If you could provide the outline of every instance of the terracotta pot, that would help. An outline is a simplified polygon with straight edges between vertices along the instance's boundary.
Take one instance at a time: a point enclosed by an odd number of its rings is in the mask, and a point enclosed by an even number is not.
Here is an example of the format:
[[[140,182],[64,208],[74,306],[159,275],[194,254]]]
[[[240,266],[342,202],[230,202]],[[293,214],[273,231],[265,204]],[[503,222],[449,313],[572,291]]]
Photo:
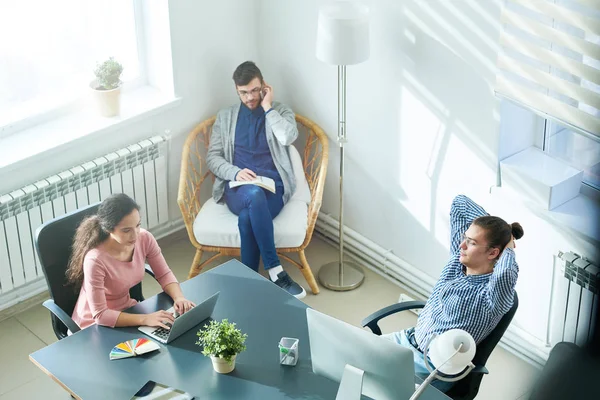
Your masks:
[[[114,116],[119,115],[120,109],[120,86],[114,89],[106,90],[97,90],[96,88],[98,85],[96,79],[89,84],[92,90],[92,95],[97,106],[100,114],[105,117],[110,117]]]
[[[220,357],[211,356],[213,367],[216,372],[225,374],[229,373],[233,371],[235,367],[235,360],[237,355],[236,355],[232,358],[231,362],[229,362],[224,359]]]

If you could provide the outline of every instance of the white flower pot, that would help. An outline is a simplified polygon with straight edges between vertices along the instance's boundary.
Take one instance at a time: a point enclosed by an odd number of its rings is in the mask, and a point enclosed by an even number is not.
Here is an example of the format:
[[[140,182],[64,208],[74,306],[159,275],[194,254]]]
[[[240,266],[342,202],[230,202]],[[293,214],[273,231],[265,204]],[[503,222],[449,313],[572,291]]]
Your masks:
[[[96,104],[101,115],[105,117],[110,117],[114,116],[119,115],[120,109],[120,86],[114,89],[106,90],[99,90],[95,89],[98,85],[97,80],[93,80],[90,84],[92,91],[92,95]]]
[[[232,358],[231,362],[229,362],[224,359],[220,357],[211,356],[213,367],[216,372],[225,374],[229,373],[233,371],[235,367],[235,360],[237,355],[236,355]]]

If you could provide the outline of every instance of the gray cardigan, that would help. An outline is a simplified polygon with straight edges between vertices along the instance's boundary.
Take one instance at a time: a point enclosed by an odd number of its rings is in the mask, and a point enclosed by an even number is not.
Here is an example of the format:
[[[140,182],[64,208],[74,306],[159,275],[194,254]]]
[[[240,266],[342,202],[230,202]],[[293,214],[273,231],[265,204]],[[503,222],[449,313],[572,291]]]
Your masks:
[[[213,187],[212,194],[216,202],[222,202],[225,185],[229,181],[234,180],[237,173],[241,169],[233,164],[235,133],[240,103],[219,111],[213,126],[209,148],[207,153],[206,162],[209,169],[216,177]],[[266,137],[273,160],[277,170],[282,179],[284,186],[283,200],[284,204],[290,199],[296,188],[296,183],[287,146],[291,145],[299,135],[293,111],[287,106],[278,102],[272,102],[272,110],[266,115],[265,124]]]

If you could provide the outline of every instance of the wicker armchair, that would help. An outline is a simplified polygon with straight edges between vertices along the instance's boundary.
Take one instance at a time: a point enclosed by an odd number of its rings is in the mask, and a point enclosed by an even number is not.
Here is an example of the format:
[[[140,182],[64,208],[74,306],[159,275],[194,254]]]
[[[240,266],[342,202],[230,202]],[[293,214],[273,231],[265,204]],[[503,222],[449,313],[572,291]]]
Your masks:
[[[220,247],[199,243],[194,232],[194,223],[203,205],[202,199],[210,198],[214,177],[205,164],[205,158],[215,118],[214,116],[196,126],[189,135],[184,145],[177,202],[180,208],[187,231],[191,242],[197,250],[189,272],[188,278],[192,278],[200,273],[203,267],[220,256],[240,256],[240,247]],[[328,139],[325,133],[317,124],[302,116],[296,115],[299,132],[299,138],[294,144],[302,156],[302,163],[310,192],[310,202],[308,206],[308,217],[306,233],[302,244],[297,247],[276,248],[279,256],[295,265],[300,269],[313,293],[318,295],[319,289],[305,255],[304,251],[310,242],[321,205],[328,164]],[[202,262],[203,252],[217,253]],[[298,253],[299,262],[289,257],[288,253]]]

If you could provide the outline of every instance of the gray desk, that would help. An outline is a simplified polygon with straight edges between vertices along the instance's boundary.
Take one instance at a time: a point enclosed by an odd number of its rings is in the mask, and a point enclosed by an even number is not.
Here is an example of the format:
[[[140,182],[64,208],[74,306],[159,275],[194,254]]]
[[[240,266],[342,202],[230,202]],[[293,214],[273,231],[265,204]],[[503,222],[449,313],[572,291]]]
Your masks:
[[[133,338],[146,336],[134,328],[110,328],[94,325],[31,354],[30,359],[46,373],[77,398],[88,399],[128,399],[150,379],[185,390],[202,399],[334,399],[339,384],[312,373],[305,305],[236,260],[232,260],[181,284],[183,291],[187,298],[195,302],[201,301],[217,291],[221,293],[212,317],[217,320],[227,318],[248,334],[247,349],[237,357],[235,371],[226,375],[214,373],[210,358],[202,356],[200,347],[195,345],[197,329],[192,329],[169,345],[162,345],[159,351],[132,358],[109,361],[110,350],[118,343]],[[282,336],[299,337],[299,361],[296,367],[280,366],[277,344]],[[162,293],[134,306],[129,312],[142,313],[169,308],[173,303],[166,294]],[[446,396],[430,386],[420,399],[447,400]]]

